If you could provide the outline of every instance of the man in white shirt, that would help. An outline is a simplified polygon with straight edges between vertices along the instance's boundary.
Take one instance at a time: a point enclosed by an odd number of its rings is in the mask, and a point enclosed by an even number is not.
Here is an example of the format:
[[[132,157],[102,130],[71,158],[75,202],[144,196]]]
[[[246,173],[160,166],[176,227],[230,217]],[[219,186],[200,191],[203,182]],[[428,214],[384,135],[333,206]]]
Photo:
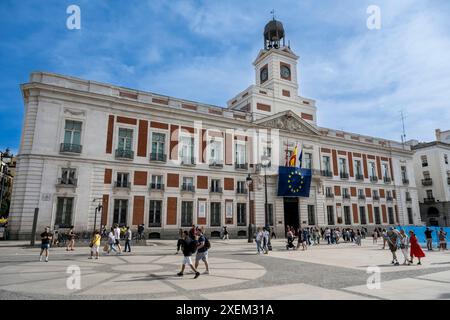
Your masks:
[[[118,225],[119,224],[116,224],[114,230],[115,244],[116,244],[118,248],[120,253],[122,252],[122,249],[120,243],[120,238],[121,230]]]

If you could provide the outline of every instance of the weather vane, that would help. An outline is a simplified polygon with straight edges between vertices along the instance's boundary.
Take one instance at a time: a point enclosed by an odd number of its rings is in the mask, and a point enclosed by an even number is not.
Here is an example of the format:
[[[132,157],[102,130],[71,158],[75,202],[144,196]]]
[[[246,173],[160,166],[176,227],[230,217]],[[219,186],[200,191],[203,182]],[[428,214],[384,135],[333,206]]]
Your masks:
[[[272,14],[273,18],[274,21],[275,19],[275,9],[271,9],[273,10],[269,13]]]

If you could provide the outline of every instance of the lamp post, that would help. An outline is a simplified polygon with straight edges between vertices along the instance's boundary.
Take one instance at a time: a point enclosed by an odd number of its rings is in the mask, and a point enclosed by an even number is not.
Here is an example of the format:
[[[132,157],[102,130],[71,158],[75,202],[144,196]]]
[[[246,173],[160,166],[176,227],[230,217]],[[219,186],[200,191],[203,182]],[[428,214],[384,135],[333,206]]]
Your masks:
[[[251,208],[250,191],[250,187],[253,181],[250,174],[247,175],[246,181],[248,196],[248,212],[249,216],[248,235],[248,243],[252,243],[253,242],[252,229],[252,219]]]
[[[101,211],[103,207],[100,203],[99,203],[97,207],[95,209],[94,224],[94,233],[97,229],[96,228],[97,215],[97,212]]]
[[[267,228],[269,224],[268,209],[268,204],[267,185],[267,174],[266,170],[270,162],[270,158],[267,156],[263,156],[261,159],[261,163],[264,169],[264,178],[265,196],[265,225]]]

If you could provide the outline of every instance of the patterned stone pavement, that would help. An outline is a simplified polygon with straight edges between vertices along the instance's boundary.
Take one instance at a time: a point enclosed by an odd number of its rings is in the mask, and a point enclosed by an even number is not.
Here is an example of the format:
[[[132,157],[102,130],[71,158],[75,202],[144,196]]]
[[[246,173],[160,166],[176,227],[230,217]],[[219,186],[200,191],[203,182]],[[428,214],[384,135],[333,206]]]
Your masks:
[[[97,260],[88,260],[89,248],[80,244],[74,252],[67,252],[62,248],[52,249],[49,263],[38,261],[39,248],[15,247],[14,243],[0,244],[0,299],[189,299],[222,299],[237,300],[270,299],[356,299],[450,299],[450,252],[428,252],[422,266],[392,266],[390,252],[366,239],[361,248],[351,244],[311,246],[307,251],[286,251],[283,240],[273,240],[274,250],[268,255],[256,255],[253,245],[248,244],[246,240],[233,240],[227,241],[213,240],[210,254],[211,274],[194,279],[192,273],[186,272],[184,278],[176,277],[183,256],[174,254],[175,241],[150,241],[148,246],[133,247],[133,252],[120,255],[102,256]],[[380,270],[380,289],[371,289],[366,285],[368,277],[367,268],[376,266]],[[80,270],[80,288],[74,287],[71,281],[72,272],[67,269]],[[204,265],[200,264],[200,272],[204,271]]]

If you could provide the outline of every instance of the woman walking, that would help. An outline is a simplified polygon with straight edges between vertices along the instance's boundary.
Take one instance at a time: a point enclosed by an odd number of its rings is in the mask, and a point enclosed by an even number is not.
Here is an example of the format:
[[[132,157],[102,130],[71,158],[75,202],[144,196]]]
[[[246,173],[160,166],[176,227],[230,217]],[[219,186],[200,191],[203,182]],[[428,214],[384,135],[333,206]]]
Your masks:
[[[409,265],[411,264],[408,258],[409,240],[409,239],[404,230],[402,228],[400,231],[400,248],[404,257],[404,260],[403,265]]]
[[[111,230],[108,235],[108,241],[109,247],[107,252],[109,255],[111,251],[115,251],[117,255],[119,253],[116,248],[116,241],[114,229],[115,228],[111,227]]]
[[[255,235],[255,241],[257,249],[257,254],[261,254],[262,250],[263,250],[261,245],[263,238],[263,233],[261,227],[259,227]]]
[[[75,234],[73,230],[73,226],[72,226],[69,231],[67,235],[69,241],[67,246],[66,251],[74,251],[75,235]]]
[[[443,251],[447,250],[447,238],[446,240],[447,234],[441,226],[438,236],[439,238],[439,251]]]
[[[421,258],[425,257],[425,255],[419,244],[414,232],[412,231],[409,232],[410,236],[410,248],[411,246],[410,253],[410,259],[411,257],[410,263],[413,263],[413,258],[416,257],[418,258],[418,265],[421,265]]]

